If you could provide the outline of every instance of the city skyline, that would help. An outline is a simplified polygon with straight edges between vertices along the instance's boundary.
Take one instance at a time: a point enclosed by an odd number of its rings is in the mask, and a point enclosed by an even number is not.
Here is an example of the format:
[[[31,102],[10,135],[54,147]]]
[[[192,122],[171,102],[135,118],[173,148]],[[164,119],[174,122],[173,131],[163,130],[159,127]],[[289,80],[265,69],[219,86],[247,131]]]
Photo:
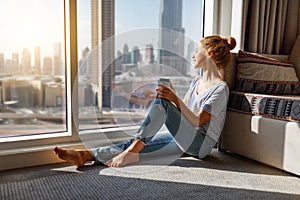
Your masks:
[[[179,54],[180,59],[185,59],[193,50],[191,43],[200,39],[201,35],[201,0],[177,0],[179,6],[174,10],[167,6],[163,14],[161,3],[172,4],[175,0],[129,0],[115,0],[115,4],[110,0],[77,0],[78,22],[78,54],[79,64],[81,58],[89,55],[91,60],[80,66],[78,73],[78,105],[80,112],[84,114],[83,123],[87,118],[92,123],[87,126],[98,125],[101,119],[92,120],[95,113],[114,110],[113,97],[118,97],[114,90],[116,85],[128,87],[128,81],[135,85],[132,89],[139,87],[145,83],[137,78],[126,76],[127,71],[133,69],[140,64],[151,64],[151,66],[160,66],[160,49],[169,47],[161,44],[161,31],[166,28],[182,34],[185,40],[177,44],[176,35],[171,42],[179,48],[174,53]],[[3,124],[23,124],[28,123],[39,126],[39,123],[51,120],[51,124],[64,129],[68,104],[67,100],[68,96],[67,89],[70,89],[66,82],[68,74],[63,71],[64,54],[65,36],[64,28],[65,24],[63,0],[31,0],[30,3],[22,0],[0,1],[0,26],[4,29],[0,34],[0,72],[1,76],[0,85],[0,111],[6,115]],[[185,89],[185,80],[193,77],[186,71],[179,71],[187,65],[172,65],[178,61],[174,56],[165,55],[166,63],[161,63],[172,67],[171,72],[177,71],[181,73],[170,74],[168,70],[158,70],[159,76],[166,74],[171,78],[175,88],[178,87],[180,95]],[[121,49],[119,71],[115,69],[116,54]],[[178,26],[169,26],[178,11],[182,11],[177,20]],[[115,108],[132,109],[131,105],[125,103]],[[105,43],[106,39],[113,39],[113,43]],[[164,14],[170,11],[174,13],[168,17]],[[103,15],[103,20],[99,22],[99,13]],[[8,61],[9,66],[3,69],[3,65]],[[166,21],[166,25],[161,25],[162,18]],[[198,18],[193,23],[189,22],[195,18]],[[99,47],[101,55],[96,53]],[[124,75],[122,80],[118,75]],[[135,74],[127,73],[131,76]]]
[[[12,73],[37,74],[41,74],[58,75],[62,75],[63,67],[63,60],[62,43],[56,41],[53,45],[53,55],[41,57],[42,48],[39,46],[35,46],[33,52],[29,51],[27,48],[23,48],[20,53],[16,52],[12,52],[10,57],[6,57],[4,53],[0,51],[0,74]]]

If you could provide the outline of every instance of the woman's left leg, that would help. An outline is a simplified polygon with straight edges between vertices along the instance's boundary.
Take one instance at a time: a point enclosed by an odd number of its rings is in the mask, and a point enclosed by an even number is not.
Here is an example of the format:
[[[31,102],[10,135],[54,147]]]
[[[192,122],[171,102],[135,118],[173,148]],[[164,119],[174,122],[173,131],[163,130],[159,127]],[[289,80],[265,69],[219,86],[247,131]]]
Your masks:
[[[127,164],[131,162],[137,162],[139,157],[138,153],[144,148],[148,145],[151,140],[157,133],[165,123],[169,131],[175,139],[179,147],[185,152],[193,156],[197,156],[205,136],[198,131],[190,123],[174,105],[170,102],[166,100],[162,99],[156,99],[150,110],[148,115],[139,129],[136,134],[134,142],[124,151],[112,159],[105,163],[109,166],[121,166]],[[126,161],[126,157],[130,157],[130,159]]]
[[[183,153],[178,146],[172,135],[167,131],[158,133],[145,145],[141,140],[137,139],[132,139],[128,142],[118,144],[111,146],[97,148],[92,151],[95,156],[97,161],[99,161],[104,164],[108,166],[117,167],[123,166],[129,164],[135,163],[139,161],[140,155],[147,156],[157,156],[169,154],[180,155]],[[109,160],[105,162],[106,159],[110,159]]]
[[[181,150],[192,155],[197,155],[198,152],[203,141],[204,136],[196,131],[195,127],[193,127],[176,107],[169,101],[162,99],[156,99],[147,117],[136,134],[134,139],[126,142],[104,147],[96,148],[89,151],[97,162],[98,161],[110,166],[120,166],[139,161],[139,152],[147,153],[156,151],[160,148],[169,144],[171,151],[178,152],[179,150],[178,145]],[[161,128],[164,123],[172,135],[168,134],[156,134]],[[126,159],[125,157],[129,157],[131,159]],[[176,141],[175,144],[174,137]]]
[[[150,155],[155,152],[163,154],[172,153],[180,153],[181,151],[177,145],[176,142],[173,137],[168,131],[163,131],[165,132],[160,132],[156,134],[140,152],[141,154]],[[95,158],[96,162],[96,164],[105,163],[109,160],[110,160],[117,156],[129,148],[136,140],[135,138],[130,139],[130,140],[123,142],[107,146],[102,147],[92,148],[91,151]]]
[[[158,98],[154,103],[147,117],[144,122],[136,133],[135,137],[138,138],[147,146],[148,142],[151,141],[152,137],[158,132],[161,127],[165,124],[170,133],[174,138],[181,150],[191,155],[196,156],[198,155],[201,146],[204,140],[205,135],[203,134],[192,125],[176,106],[169,101],[164,99]]]
[[[55,154],[60,158],[64,160],[72,163],[77,166],[82,166],[88,161],[95,161],[95,164],[104,164],[109,165],[107,161],[109,161],[123,152],[131,146],[135,140],[134,138],[127,141],[107,146],[101,147],[93,148],[89,150],[85,149],[69,149],[59,148],[57,146],[54,150]],[[172,135],[168,131],[160,132],[153,137],[151,141],[149,141],[148,145],[143,148],[140,153],[147,155],[153,155],[152,153],[157,153],[154,155],[166,154],[170,153],[177,154],[181,155],[181,151],[177,145]],[[139,160],[132,160],[136,162]]]

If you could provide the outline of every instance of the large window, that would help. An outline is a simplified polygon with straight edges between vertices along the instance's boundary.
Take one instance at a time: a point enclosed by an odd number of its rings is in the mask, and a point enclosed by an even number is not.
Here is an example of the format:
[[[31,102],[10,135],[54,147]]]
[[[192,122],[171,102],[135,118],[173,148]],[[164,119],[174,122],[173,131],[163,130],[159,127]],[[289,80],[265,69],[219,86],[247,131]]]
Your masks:
[[[191,79],[200,72],[192,70],[191,55],[202,35],[203,0],[26,0],[2,0],[0,4],[0,120],[0,146],[1,164],[0,169],[4,169],[56,162],[53,158],[52,151],[54,145],[60,145],[71,146],[84,144],[89,147],[97,141],[104,143],[116,142],[134,131],[136,127],[144,118],[153,100],[157,82],[160,77],[170,78],[179,95],[183,97]]]
[[[65,61],[65,9],[63,0],[32,0],[28,1],[20,0],[9,0],[5,1],[0,1],[0,64],[0,137],[16,136],[54,132],[63,132],[67,130],[66,119],[66,96]]]
[[[190,82],[200,72],[193,69],[191,59],[192,53],[197,46],[199,40],[202,36],[203,18],[203,0],[197,0],[95,0],[78,0],[78,55],[79,59],[78,84],[79,128],[82,130],[106,127],[125,126],[139,124],[144,118],[155,96],[153,95],[157,86],[157,80],[161,77],[169,78],[179,95],[183,97]]]
[[[78,109],[79,117],[74,119],[81,130],[137,124],[143,119],[154,98],[153,94],[157,85],[157,81],[161,76],[170,78],[178,94],[182,97],[191,79],[200,72],[192,70],[191,56],[193,51],[202,35],[203,0],[77,0],[78,62],[78,72],[77,76],[78,84],[78,103],[71,110]],[[0,137],[67,131],[67,110],[67,87],[65,43],[65,0],[30,0],[30,3],[20,0],[0,1],[0,23],[1,27],[0,44]]]

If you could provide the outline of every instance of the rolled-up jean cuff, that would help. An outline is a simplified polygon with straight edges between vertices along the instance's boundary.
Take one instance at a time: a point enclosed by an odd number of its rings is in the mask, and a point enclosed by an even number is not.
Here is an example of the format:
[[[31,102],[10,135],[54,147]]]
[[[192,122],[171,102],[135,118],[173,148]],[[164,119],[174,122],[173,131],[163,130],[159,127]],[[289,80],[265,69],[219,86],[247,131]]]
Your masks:
[[[151,139],[142,138],[140,135],[135,135],[134,138],[137,139],[139,139],[146,147],[148,144],[148,143]]]
[[[95,159],[94,164],[102,164],[107,161],[105,160],[99,159],[97,152],[98,151],[94,148],[93,148],[89,150],[91,151],[91,153]]]

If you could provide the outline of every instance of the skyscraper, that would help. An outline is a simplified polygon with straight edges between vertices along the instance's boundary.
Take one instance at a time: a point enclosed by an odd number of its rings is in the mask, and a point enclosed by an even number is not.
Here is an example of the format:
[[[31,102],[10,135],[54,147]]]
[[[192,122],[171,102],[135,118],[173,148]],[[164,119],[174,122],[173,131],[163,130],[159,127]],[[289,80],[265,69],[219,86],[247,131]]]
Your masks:
[[[98,102],[98,106],[103,108],[106,107],[111,107],[112,80],[114,76],[114,41],[110,39],[114,34],[114,22],[113,24],[114,16],[114,0],[92,0],[91,5],[92,31],[91,29],[92,38],[92,42],[91,68],[91,78],[94,84],[99,88],[97,98]]]
[[[41,50],[39,46],[36,46],[34,49],[34,72],[38,74],[42,73],[41,72]]]
[[[183,75],[186,75],[186,70],[184,54],[184,29],[182,26],[182,0],[162,0],[161,3],[160,29],[160,44],[159,59],[159,63],[167,66],[172,68],[177,71]]]
[[[140,61],[140,51],[138,47],[136,47],[138,46],[134,47],[131,53],[131,58],[132,64],[138,64]]]
[[[20,72],[19,65],[19,53],[17,52],[13,52],[12,55],[12,60],[11,64],[12,64],[10,67],[10,72],[11,72],[15,73],[16,71]],[[30,55],[29,56],[30,58]]]
[[[31,65],[31,55],[28,49],[24,48],[22,52],[21,70],[21,73],[23,73],[27,74],[32,72]]]
[[[50,57],[44,57],[43,60],[43,67],[42,74],[49,75],[53,75],[53,65],[52,58]]]
[[[87,46],[82,52],[81,60],[79,62],[79,72],[77,72],[81,75],[85,75],[90,76],[91,74],[91,70],[90,59],[89,61],[90,57],[90,50]]]
[[[115,75],[118,75],[122,74],[123,57],[123,55],[121,51],[117,51],[117,55],[115,59]]]
[[[125,43],[123,47],[123,63],[125,64],[127,64],[131,63],[131,55],[130,54],[128,45]]]
[[[146,45],[145,52],[145,63],[147,64],[154,63],[154,53],[153,46],[151,44],[147,44],[149,45]]]
[[[56,43],[54,43],[54,53],[53,57],[54,71],[54,75],[60,75],[64,74],[64,70],[62,58],[62,44],[58,42]]]

